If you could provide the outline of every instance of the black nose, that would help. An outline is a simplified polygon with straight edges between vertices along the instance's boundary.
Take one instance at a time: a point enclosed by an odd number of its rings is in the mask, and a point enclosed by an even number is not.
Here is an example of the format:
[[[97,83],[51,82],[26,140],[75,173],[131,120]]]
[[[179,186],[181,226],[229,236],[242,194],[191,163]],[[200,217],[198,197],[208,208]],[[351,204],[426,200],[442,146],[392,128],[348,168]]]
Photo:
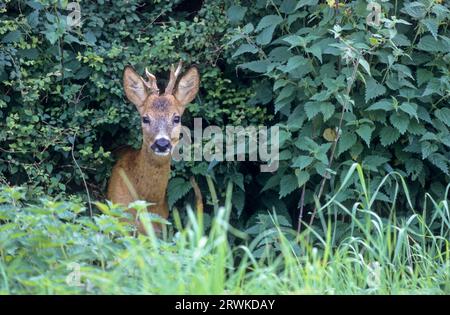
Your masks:
[[[159,138],[161,139],[156,140],[154,144],[152,146],[153,149],[157,149],[157,151],[164,152],[170,149],[171,145],[169,140],[164,138]]]

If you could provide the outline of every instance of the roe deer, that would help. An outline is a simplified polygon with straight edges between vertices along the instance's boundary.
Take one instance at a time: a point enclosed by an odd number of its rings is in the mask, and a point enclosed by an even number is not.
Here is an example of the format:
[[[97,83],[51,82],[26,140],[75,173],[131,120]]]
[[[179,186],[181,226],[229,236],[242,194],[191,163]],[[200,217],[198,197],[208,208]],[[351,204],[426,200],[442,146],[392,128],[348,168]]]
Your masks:
[[[191,68],[179,81],[177,86],[177,79],[181,71],[182,63],[181,60],[176,70],[172,64],[170,75],[170,79],[163,95],[160,95],[155,76],[146,70],[147,82],[130,66],[126,67],[123,74],[123,82],[125,93],[129,101],[135,105],[141,117],[143,143],[140,150],[135,150],[128,148],[123,152],[113,168],[106,197],[114,203],[126,206],[137,199],[141,199],[153,204],[148,211],[157,214],[164,218],[168,218],[168,207],[166,199],[166,192],[169,176],[172,150],[178,142],[181,125],[180,120],[186,105],[194,99],[198,91],[199,85],[199,74],[196,68]],[[144,227],[137,217],[135,209],[128,209],[133,215],[139,232],[145,233]],[[159,230],[159,224],[154,224],[155,229]]]

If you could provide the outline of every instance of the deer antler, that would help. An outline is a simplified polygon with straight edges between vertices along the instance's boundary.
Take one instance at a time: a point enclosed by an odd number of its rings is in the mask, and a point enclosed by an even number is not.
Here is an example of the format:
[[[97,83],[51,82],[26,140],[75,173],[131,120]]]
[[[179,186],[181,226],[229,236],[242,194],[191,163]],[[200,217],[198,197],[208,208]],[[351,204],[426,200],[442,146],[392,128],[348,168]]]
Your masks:
[[[169,83],[168,83],[164,93],[167,95],[172,94],[178,77],[181,71],[182,67],[182,60],[180,60],[176,69],[176,71],[173,64],[171,66]]]
[[[155,76],[149,72],[147,68],[145,68],[145,73],[148,79],[148,81],[145,81],[142,77],[141,79],[146,87],[151,90],[152,94],[160,95],[159,94],[159,89],[157,85],[157,81]]]

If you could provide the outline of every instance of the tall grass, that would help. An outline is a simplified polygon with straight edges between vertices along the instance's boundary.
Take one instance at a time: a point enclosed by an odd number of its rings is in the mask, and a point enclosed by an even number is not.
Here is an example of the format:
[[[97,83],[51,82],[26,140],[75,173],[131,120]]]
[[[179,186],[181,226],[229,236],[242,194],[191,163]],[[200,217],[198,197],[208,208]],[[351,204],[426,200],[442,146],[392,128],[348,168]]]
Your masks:
[[[3,295],[28,293],[53,294],[85,293],[90,294],[413,294],[450,294],[450,215],[448,203],[448,188],[441,201],[436,201],[427,194],[424,209],[411,209],[412,213],[409,217],[397,217],[395,207],[391,207],[389,219],[381,218],[373,209],[378,191],[383,183],[370,195],[361,167],[355,163],[347,176],[341,189],[324,205],[317,205],[320,228],[305,225],[301,234],[280,224],[275,212],[270,214],[274,226],[252,240],[247,238],[245,234],[234,229],[229,223],[233,185],[229,183],[224,206],[216,205],[211,228],[205,231],[202,212],[197,213],[191,208],[186,208],[188,220],[183,224],[177,211],[173,213],[175,229],[171,228],[162,238],[156,236],[148,222],[149,236],[131,237],[127,226],[118,219],[119,209],[113,205],[107,209],[100,204],[106,213],[91,218],[78,215],[83,209],[77,204],[42,201],[42,205],[27,206],[23,204],[23,194],[17,188],[3,188],[0,198],[0,219],[4,222],[0,227],[0,291]],[[358,174],[362,200],[349,208],[337,201],[337,197],[354,174]],[[348,226],[343,232],[336,217],[343,212],[351,219]],[[396,178],[408,197],[407,185],[398,174],[387,175]],[[229,233],[240,239],[240,245],[230,246]],[[77,280],[78,271],[67,267],[79,266],[81,278]],[[427,214],[428,203],[434,209]],[[136,203],[135,207],[146,207],[141,203]]]

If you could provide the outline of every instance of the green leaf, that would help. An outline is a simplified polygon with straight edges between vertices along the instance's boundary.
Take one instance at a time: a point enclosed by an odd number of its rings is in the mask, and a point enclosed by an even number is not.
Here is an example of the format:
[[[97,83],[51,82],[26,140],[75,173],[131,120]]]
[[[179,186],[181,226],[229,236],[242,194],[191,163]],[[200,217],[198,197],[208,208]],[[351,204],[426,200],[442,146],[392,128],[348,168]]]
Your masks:
[[[20,31],[16,30],[14,31],[12,31],[7,34],[2,38],[2,42],[5,43],[19,42],[22,37],[22,35]]]
[[[178,177],[174,177],[176,178],[171,179],[168,185],[168,190],[167,194],[168,198],[168,202],[169,208],[172,208],[176,201],[180,200],[182,198],[190,191],[192,187],[190,183],[182,178]]]
[[[253,61],[242,64],[239,65],[239,67],[244,69],[248,69],[254,72],[259,73],[264,73],[267,71],[267,67],[271,64],[269,61],[265,60],[259,60],[257,61]]]
[[[438,150],[438,146],[435,144],[428,141],[425,141],[421,143],[422,160],[423,159],[425,159],[433,153],[437,151]]]
[[[388,146],[392,144],[398,140],[400,136],[400,133],[394,128],[390,126],[386,126],[382,128],[380,132],[380,141],[383,146]]]
[[[434,114],[436,118],[437,118],[442,122],[449,127],[450,127],[450,109],[448,108],[441,108],[443,109],[439,109],[435,110]]]
[[[276,175],[275,176],[271,176],[266,182],[264,186],[261,190],[261,192],[267,191],[268,190],[280,184],[280,177]]]
[[[437,41],[438,30],[439,24],[437,20],[435,19],[428,18],[420,21],[421,23],[425,25],[428,30]]]
[[[382,85],[380,84],[372,78],[369,78],[367,81],[365,95],[365,99],[367,103],[372,99],[373,99],[386,93],[386,88]]]
[[[247,8],[246,7],[242,7],[238,5],[232,5],[227,11],[227,16],[231,23],[237,23],[241,21],[244,17],[247,10]]]
[[[232,56],[232,58],[234,58],[241,55],[245,53],[249,53],[254,54],[258,52],[258,48],[254,45],[248,44],[243,44],[238,48]]]
[[[388,162],[389,160],[388,158],[377,155],[369,155],[365,157],[362,163],[364,168],[377,172],[379,167],[384,164]]]
[[[275,30],[276,26],[275,24],[264,29],[256,38],[256,43],[260,45],[265,45],[269,44],[272,40],[273,34]]]
[[[284,67],[282,69],[283,72],[289,73],[298,67],[306,65],[308,61],[302,56],[294,56],[290,58],[289,59],[287,65]]]
[[[359,63],[364,69],[367,73],[368,74],[371,76],[370,67],[369,63],[362,57],[359,59]]]
[[[366,109],[368,111],[379,110],[390,111],[394,109],[392,102],[392,100],[384,99],[381,100],[373,104]]]
[[[433,79],[433,74],[432,72],[422,68],[418,68],[420,69],[417,69],[416,74],[417,79],[416,80],[419,87],[425,83],[429,82],[432,77]]]
[[[292,165],[292,167],[299,168],[297,169],[301,170],[309,166],[314,160],[314,158],[310,156],[298,156]]]
[[[420,160],[416,159],[409,159],[405,161],[405,168],[407,173],[413,180],[417,179],[418,175],[422,172],[423,168],[423,164]]]
[[[432,153],[434,154],[430,154],[427,159],[434,165],[444,172],[446,175],[450,175],[449,173],[448,164],[448,160],[444,155],[437,153]]]
[[[258,24],[255,31],[257,32],[261,30],[270,26],[276,26],[282,22],[283,20],[280,16],[276,15],[267,15],[262,18]]]
[[[406,3],[402,9],[401,11],[405,12],[407,14],[416,19],[420,19],[423,18],[426,14],[427,10],[426,6],[422,3],[417,1],[413,1],[415,2]]]
[[[310,177],[309,173],[305,171],[301,171],[297,169],[296,171],[295,169],[295,175],[296,173],[298,187],[302,187],[305,183],[307,183]]]
[[[356,132],[365,142],[368,147],[370,147],[370,142],[372,134],[372,133],[374,130],[374,128],[368,125],[362,125],[361,127],[356,130]]]
[[[348,131],[344,131],[340,137],[338,141],[338,155],[339,155],[348,150],[356,143],[357,139],[357,137],[354,132]]]
[[[411,119],[407,116],[403,114],[399,113],[393,113],[390,117],[390,121],[393,126],[402,134],[404,134],[406,131],[408,127],[410,120]]]
[[[413,117],[417,118],[417,108],[418,108],[417,104],[413,103],[405,102],[406,103],[402,103],[402,105],[398,108],[401,110],[406,113],[411,117]]]
[[[438,52],[443,51],[443,47],[442,43],[434,38],[430,35],[426,35],[422,37],[417,45],[417,48],[424,51],[429,52]]]
[[[288,176],[283,176],[280,182],[280,186],[279,197],[282,198],[286,196],[292,192],[299,187],[297,177],[294,175],[286,175]]]

